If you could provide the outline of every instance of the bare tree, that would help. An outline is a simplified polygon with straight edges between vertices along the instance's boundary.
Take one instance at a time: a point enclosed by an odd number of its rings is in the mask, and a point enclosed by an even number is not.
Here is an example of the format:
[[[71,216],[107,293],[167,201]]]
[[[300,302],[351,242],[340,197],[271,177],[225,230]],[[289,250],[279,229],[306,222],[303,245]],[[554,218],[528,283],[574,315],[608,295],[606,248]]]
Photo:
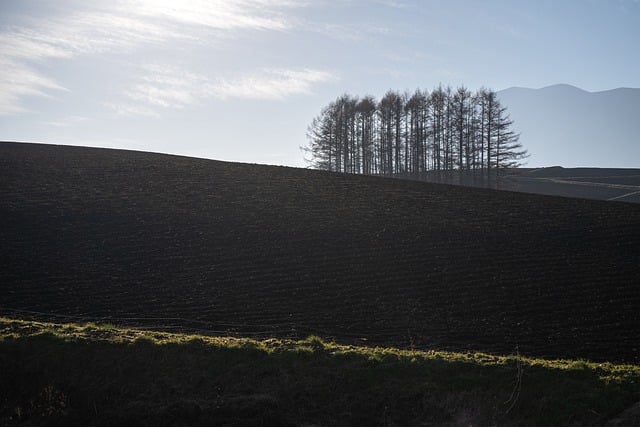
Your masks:
[[[390,175],[397,174],[418,176],[423,173],[432,170],[438,173],[456,169],[460,171],[460,180],[467,177],[472,169],[474,178],[477,171],[489,185],[502,169],[518,167],[527,154],[518,140],[519,135],[512,130],[513,123],[494,91],[482,88],[474,94],[464,87],[460,87],[455,90],[440,85],[430,93],[417,90],[411,95],[389,90],[378,103],[372,96],[366,96],[362,99],[346,94],[340,96],[321,111],[312,121],[307,130],[308,145],[302,148],[311,167],[341,172]]]
[[[513,123],[506,111],[506,107],[499,107],[497,113],[497,119],[495,125],[495,131],[496,135],[494,145],[495,149],[494,158],[494,164],[496,171],[496,175],[500,177],[500,171],[511,168],[515,168],[521,166],[521,161],[529,156],[527,152],[519,141],[519,135],[510,129]]]
[[[398,147],[397,146],[400,137],[398,134],[400,129],[399,116],[402,110],[399,107],[402,103],[399,95],[393,91],[388,91],[378,104],[378,113],[380,121],[380,133],[381,171],[383,174],[392,175],[397,169],[393,167],[397,164]]]
[[[334,104],[331,103],[321,111],[319,115],[314,117],[307,129],[307,134],[308,146],[302,147],[301,148],[305,154],[305,160],[310,166],[314,168],[332,171],[337,171],[335,156],[335,139],[333,117]]]
[[[359,101],[355,107],[359,132],[360,150],[360,155],[362,164],[361,171],[364,174],[372,174],[374,170],[373,168],[374,156],[374,132],[376,105],[376,100],[371,96],[366,96]]]

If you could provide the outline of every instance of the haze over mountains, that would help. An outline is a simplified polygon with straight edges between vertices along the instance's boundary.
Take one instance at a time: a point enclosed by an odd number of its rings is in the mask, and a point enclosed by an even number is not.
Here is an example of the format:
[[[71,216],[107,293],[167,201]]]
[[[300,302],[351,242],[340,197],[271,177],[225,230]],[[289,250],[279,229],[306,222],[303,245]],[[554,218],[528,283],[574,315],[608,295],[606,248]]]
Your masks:
[[[531,154],[527,165],[533,167],[557,165],[567,167],[582,167],[586,166],[628,168],[640,168],[640,88],[620,88],[598,92],[589,92],[570,85],[559,84],[538,89],[514,87],[497,92],[515,122],[514,129],[521,133],[521,141]]]

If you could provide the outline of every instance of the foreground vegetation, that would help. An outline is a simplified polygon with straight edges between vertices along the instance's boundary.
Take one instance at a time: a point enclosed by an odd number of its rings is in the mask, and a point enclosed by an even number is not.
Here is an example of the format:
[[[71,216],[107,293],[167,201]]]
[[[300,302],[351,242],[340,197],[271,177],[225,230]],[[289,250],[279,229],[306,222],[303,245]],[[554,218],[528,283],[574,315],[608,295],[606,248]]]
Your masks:
[[[433,425],[603,425],[640,398],[640,366],[565,360],[547,360],[473,353],[429,352],[339,345],[311,337],[302,341],[270,339],[260,340],[188,335],[120,328],[110,325],[55,324],[0,318],[0,424],[59,425]]]

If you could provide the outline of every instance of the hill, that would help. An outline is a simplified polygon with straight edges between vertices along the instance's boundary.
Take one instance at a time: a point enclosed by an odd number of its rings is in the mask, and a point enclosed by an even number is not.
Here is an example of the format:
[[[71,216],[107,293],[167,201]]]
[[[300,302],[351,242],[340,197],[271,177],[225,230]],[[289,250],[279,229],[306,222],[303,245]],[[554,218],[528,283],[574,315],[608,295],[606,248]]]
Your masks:
[[[501,171],[500,179],[496,180],[494,175],[490,182],[481,171],[431,171],[417,175],[395,175],[399,178],[438,183],[443,183],[476,187],[494,188],[511,191],[568,197],[615,201],[634,203],[640,203],[640,169],[602,168],[566,168],[556,166],[543,168],[517,168]]]
[[[505,184],[506,189],[515,191],[571,197],[576,197],[634,203],[640,203],[640,169],[572,168],[550,167],[525,171],[510,177]]]
[[[98,320],[127,325],[195,331],[212,334],[303,338],[312,333],[345,343],[512,353],[517,346],[523,354],[638,362],[640,248],[640,205],[572,199],[288,168],[222,162],[140,152],[45,145],[2,143],[0,147],[0,278],[1,310],[5,315],[79,321]]]
[[[532,153],[528,163],[535,166],[559,164],[564,166],[577,167],[590,166],[639,168],[640,146],[638,139],[640,132],[640,123],[637,119],[640,108],[640,89],[632,88],[621,88],[598,92],[590,92],[568,85],[554,85],[539,89],[534,89],[514,87],[498,92],[499,99],[507,108],[514,122],[514,129],[521,134],[520,142]]]

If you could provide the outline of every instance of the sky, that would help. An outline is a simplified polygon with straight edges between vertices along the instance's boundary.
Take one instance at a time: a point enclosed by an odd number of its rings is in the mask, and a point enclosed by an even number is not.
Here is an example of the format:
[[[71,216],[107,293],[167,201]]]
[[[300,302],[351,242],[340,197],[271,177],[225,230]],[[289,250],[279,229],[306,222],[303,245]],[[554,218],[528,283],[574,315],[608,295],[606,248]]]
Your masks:
[[[592,92],[622,87],[640,88],[640,0],[487,0],[483,1],[335,0],[0,0],[0,140],[23,141],[131,149],[252,163],[305,166],[300,146],[306,144],[306,127],[322,108],[343,93],[381,97],[388,90],[432,89],[440,83],[477,89],[483,87],[500,90],[515,86],[538,88],[564,82]],[[536,153],[531,153],[528,166],[545,166],[536,164]]]

